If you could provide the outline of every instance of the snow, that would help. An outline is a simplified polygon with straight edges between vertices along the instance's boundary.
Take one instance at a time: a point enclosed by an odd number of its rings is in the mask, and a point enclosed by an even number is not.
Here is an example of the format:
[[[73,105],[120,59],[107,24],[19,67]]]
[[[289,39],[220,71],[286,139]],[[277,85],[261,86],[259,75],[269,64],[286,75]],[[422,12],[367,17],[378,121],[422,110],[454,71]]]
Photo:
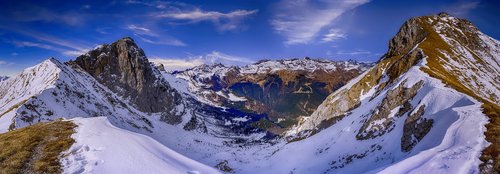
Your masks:
[[[234,118],[231,120],[241,122],[245,122],[250,120],[250,117],[249,119],[246,115],[245,117],[240,117]]]
[[[242,67],[241,68],[240,72],[245,74],[260,73],[265,73],[276,72],[280,70],[288,70],[299,71],[299,70],[311,72],[318,70],[324,70],[328,72],[337,70],[337,68],[342,68],[346,70],[355,69],[360,69],[363,71],[367,69],[372,65],[369,63],[365,63],[353,61],[335,61],[316,59],[311,59],[305,58],[303,59],[296,59],[278,60],[274,60],[264,61]]]
[[[166,147],[155,140],[147,136],[118,128],[114,126],[108,121],[106,117],[94,117],[92,118],[75,118],[70,120],[79,126],[76,129],[76,133],[72,135],[76,142],[71,147],[65,154],[69,154],[61,160],[63,166],[64,173],[119,173],[123,174],[144,173],[159,173],[200,174],[221,173],[215,169],[188,158]]]
[[[467,106],[453,108],[453,111],[459,115],[459,119],[447,128],[440,128],[447,133],[439,145],[430,149],[422,151],[417,155],[408,158],[390,166],[380,171],[375,171],[379,173],[424,173],[479,173],[477,166],[482,162],[478,159],[481,154],[481,150],[488,145],[483,134],[486,128],[483,126],[477,126],[486,124],[488,121],[486,117],[477,117],[477,115],[482,115],[480,108],[480,104],[476,104]],[[427,135],[427,139],[433,138],[433,135]]]
[[[482,112],[481,103],[468,96],[446,86],[439,80],[432,78],[419,69],[427,64],[425,58],[416,65],[412,67],[393,84],[387,87],[375,96],[370,92],[361,92],[360,99],[362,103],[348,115],[330,127],[304,140],[287,144],[276,152],[268,160],[258,164],[251,165],[246,173],[256,172],[285,173],[292,171],[296,173],[441,173],[478,173],[479,157],[482,150],[488,144],[484,138],[484,126],[487,122],[487,118]],[[366,140],[356,140],[355,135],[360,129],[368,113],[380,103],[387,93],[399,85],[403,85],[408,88],[421,81],[425,82],[422,87],[418,90],[417,94],[410,102],[414,109],[425,105],[423,118],[433,119],[433,126],[426,136],[409,152],[402,152],[401,147],[401,139],[403,132],[403,127],[407,114],[400,117],[391,117],[395,122],[393,131],[386,132],[383,136]],[[347,84],[347,88],[358,81],[362,77],[358,77]],[[337,98],[328,97],[325,102],[336,100]],[[395,114],[398,108],[391,110],[390,116]],[[374,126],[384,120],[375,121]],[[292,155],[300,151],[300,156]],[[381,149],[372,148],[380,145]],[[278,162],[287,160],[285,164]],[[370,97],[374,97],[371,100],[365,100]],[[351,156],[352,161],[346,160]],[[317,109],[329,110],[321,107]],[[375,84],[373,88],[378,88]]]

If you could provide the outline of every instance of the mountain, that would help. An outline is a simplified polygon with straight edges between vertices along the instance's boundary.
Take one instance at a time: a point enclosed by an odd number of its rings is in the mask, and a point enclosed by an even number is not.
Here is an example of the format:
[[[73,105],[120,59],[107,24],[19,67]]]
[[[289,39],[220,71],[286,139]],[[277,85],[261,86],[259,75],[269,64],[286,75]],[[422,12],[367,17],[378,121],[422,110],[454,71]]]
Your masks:
[[[309,59],[266,61],[243,67],[227,67],[220,65],[206,65],[182,72],[168,73],[153,65],[131,38],[124,38],[113,43],[100,46],[73,61],[62,63],[52,57],[0,83],[0,136],[1,140],[22,137],[15,143],[0,141],[0,171],[16,166],[20,171],[36,173],[37,169],[60,169],[67,173],[138,173],[178,172],[189,173],[451,173],[494,173],[500,171],[498,135],[500,131],[499,78],[500,42],[482,33],[468,21],[442,13],[437,15],[416,17],[406,21],[395,36],[389,42],[388,50],[375,65],[365,71],[360,63],[325,62]],[[253,100],[274,107],[274,103],[298,102],[306,100],[282,100],[270,98],[258,98],[251,89],[266,91],[264,96],[278,93],[277,98],[296,94],[279,91],[285,89],[304,92],[306,86],[314,89],[312,84],[321,82],[332,91],[311,114],[296,114],[298,122],[281,134],[258,126],[261,119],[273,121],[271,117],[252,107],[244,108],[233,103]],[[332,76],[348,75],[349,81],[322,81],[325,76],[313,75],[317,72],[338,72]],[[203,96],[209,92],[232,101],[217,103],[223,101]]]
[[[306,58],[302,59],[276,60],[262,60],[256,63],[240,67],[235,66],[227,67],[221,64],[205,65],[198,66],[184,71],[176,72],[171,74],[177,78],[187,80],[188,92],[194,96],[199,100],[212,105],[238,109],[243,111],[252,112],[259,114],[265,114],[268,118],[259,120],[255,125],[258,127],[268,130],[276,134],[280,134],[296,122],[297,117],[310,115],[325,98],[331,93],[373,65],[370,63],[364,63],[353,61],[334,61]]]
[[[255,143],[268,140],[273,137],[265,131],[251,126],[251,123],[261,119],[260,115],[211,106],[200,102],[188,95],[182,94],[172,87],[162,73],[148,61],[146,57],[138,56],[142,54],[129,50],[139,50],[130,38],[124,38],[110,45],[127,45],[131,48],[114,50],[112,46],[108,47],[113,50],[99,55],[107,54],[111,56],[91,57],[98,52],[109,46],[101,46],[76,59],[82,62],[73,61],[62,63],[54,58],[50,58],[0,83],[0,133],[16,131],[43,122],[52,122],[62,119],[72,119],[75,124],[86,127],[90,124],[99,124],[91,121],[86,124],[79,124],[79,120],[89,120],[93,117],[105,117],[115,128],[135,132],[121,135],[123,139],[134,138],[137,133],[152,137],[156,141],[144,141],[153,144],[159,143],[168,148],[155,145],[140,149],[136,152],[150,151],[172,155],[181,161],[165,160],[166,157],[144,159],[162,161],[159,165],[170,164],[174,166],[193,166],[168,149],[213,166],[222,165],[228,155],[216,155],[222,153],[231,153],[231,157],[237,155],[238,148],[229,148],[228,146],[238,147],[238,144]],[[92,144],[85,139],[81,140],[77,139],[70,149],[77,149],[71,153],[79,156],[70,164],[78,166],[88,164],[84,162],[95,160],[96,156],[101,157],[98,161],[103,161],[107,154],[120,151],[112,146],[121,146],[119,141],[113,141],[106,144]],[[141,95],[141,86],[143,95],[149,94],[153,91],[165,92],[165,95],[158,95],[142,103],[137,103],[137,97],[128,94]],[[130,53],[138,53],[129,55],[124,63],[132,68],[113,68],[121,60],[120,55],[126,55]],[[164,101],[176,101],[165,106],[158,107],[158,112],[152,107],[141,107]],[[83,172],[89,172],[101,167],[83,167]],[[117,169],[110,162],[106,162],[104,169]],[[0,147],[0,151],[10,152],[2,155],[16,155],[8,150]],[[133,164],[135,161],[120,161],[125,164]],[[88,152],[86,146],[97,150]],[[80,66],[83,61],[92,65],[87,67],[85,62]],[[171,110],[160,110],[165,108],[174,108]],[[114,80],[109,82],[105,78],[110,78]],[[142,140],[134,143],[144,144]],[[2,156],[1,160],[11,158]],[[66,156],[65,160],[73,160]],[[129,62],[143,62],[138,64]],[[122,160],[134,160],[132,158]]]
[[[496,133],[498,120],[500,86],[499,59],[500,43],[482,33],[468,21],[442,13],[438,15],[413,18],[404,23],[397,35],[389,42],[389,50],[374,67],[329,96],[311,116],[302,118],[301,122],[288,133],[290,139],[302,139],[326,131],[332,134],[345,134],[336,138],[352,141],[348,147],[355,147],[359,161],[370,162],[389,160],[397,165],[382,168],[378,171],[393,173],[427,171],[453,173],[476,171],[482,149],[489,145],[484,138],[485,128],[488,118],[492,121],[487,128],[486,139],[495,142]],[[484,170],[490,170],[495,160],[495,168],[498,172],[498,143],[493,143],[483,154],[481,158],[487,165],[482,165]],[[332,163],[332,169],[338,169],[353,161],[342,159]],[[365,156],[377,157],[376,161],[363,158]],[[379,146],[383,147],[378,150],[372,149]],[[343,146],[334,146],[341,149]]]

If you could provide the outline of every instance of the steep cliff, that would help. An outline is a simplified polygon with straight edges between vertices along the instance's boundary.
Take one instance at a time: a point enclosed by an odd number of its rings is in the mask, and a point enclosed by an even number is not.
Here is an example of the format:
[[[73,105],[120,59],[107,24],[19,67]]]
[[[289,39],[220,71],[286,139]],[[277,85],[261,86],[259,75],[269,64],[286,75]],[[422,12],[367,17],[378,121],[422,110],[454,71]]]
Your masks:
[[[156,112],[169,111],[173,110],[175,105],[179,104],[181,99],[178,93],[170,87],[168,83],[159,77],[159,71],[150,64],[142,49],[139,48],[131,38],[126,37],[108,45],[108,44],[101,45],[85,54],[76,58],[72,63],[77,64],[100,82],[122,97],[129,100],[140,110],[146,112]]]

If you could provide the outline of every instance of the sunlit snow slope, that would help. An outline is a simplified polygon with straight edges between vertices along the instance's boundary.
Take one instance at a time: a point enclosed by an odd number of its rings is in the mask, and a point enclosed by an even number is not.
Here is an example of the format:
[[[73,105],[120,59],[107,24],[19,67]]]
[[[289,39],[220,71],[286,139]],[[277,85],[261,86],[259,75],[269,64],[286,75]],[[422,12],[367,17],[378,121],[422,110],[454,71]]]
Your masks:
[[[215,169],[190,159],[166,147],[155,140],[147,136],[118,128],[110,124],[106,117],[96,117],[92,118],[75,118],[71,121],[78,125],[76,133],[72,136],[77,142],[66,152],[67,156],[61,161],[64,167],[64,173],[121,173],[119,174],[154,173],[187,174],[202,174],[221,173]]]

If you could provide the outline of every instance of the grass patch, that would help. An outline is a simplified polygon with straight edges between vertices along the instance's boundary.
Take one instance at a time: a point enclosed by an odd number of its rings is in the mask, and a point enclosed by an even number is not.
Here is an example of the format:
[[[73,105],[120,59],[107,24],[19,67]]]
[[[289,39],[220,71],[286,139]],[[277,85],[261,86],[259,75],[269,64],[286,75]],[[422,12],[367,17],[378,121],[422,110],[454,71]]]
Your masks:
[[[31,126],[7,132],[0,135],[0,173],[8,173],[12,174],[23,173],[61,173],[61,165],[59,162],[61,152],[67,150],[75,141],[70,137],[74,132],[75,124],[68,121],[52,121],[54,122],[42,123],[38,123]]]

